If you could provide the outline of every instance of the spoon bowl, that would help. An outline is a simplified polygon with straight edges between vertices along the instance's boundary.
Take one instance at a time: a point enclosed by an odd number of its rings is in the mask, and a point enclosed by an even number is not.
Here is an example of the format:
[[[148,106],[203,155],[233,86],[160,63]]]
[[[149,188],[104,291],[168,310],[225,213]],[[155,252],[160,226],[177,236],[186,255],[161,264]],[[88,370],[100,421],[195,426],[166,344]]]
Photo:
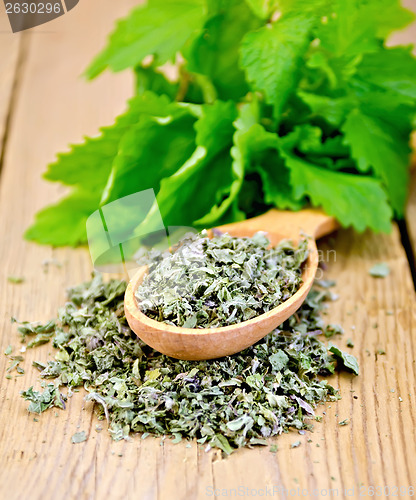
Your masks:
[[[141,267],[129,283],[125,294],[124,305],[127,320],[132,330],[147,344],[156,350],[174,358],[186,360],[197,360],[218,358],[241,351],[258,341],[289,318],[303,303],[313,283],[319,261],[315,238],[328,234],[338,227],[336,221],[319,210],[310,209],[297,212],[291,212],[272,210],[261,216],[217,228],[236,237],[252,237],[259,229],[266,232],[272,246],[276,245],[283,239],[291,239],[296,243],[299,239],[302,230],[311,237],[308,242],[309,254],[303,268],[302,284],[295,294],[275,308],[251,319],[232,325],[215,328],[186,328],[174,326],[151,319],[142,312],[138,306],[135,293],[147,272],[147,267]]]

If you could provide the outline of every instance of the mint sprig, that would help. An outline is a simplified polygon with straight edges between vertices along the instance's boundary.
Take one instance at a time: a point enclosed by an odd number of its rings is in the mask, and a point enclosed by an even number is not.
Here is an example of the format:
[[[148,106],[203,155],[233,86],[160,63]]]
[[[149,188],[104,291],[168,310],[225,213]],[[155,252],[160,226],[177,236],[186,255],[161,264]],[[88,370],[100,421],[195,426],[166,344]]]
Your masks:
[[[146,5],[137,7],[124,19],[119,21],[106,46],[86,71],[87,78],[94,78],[105,70],[119,71],[131,68],[136,74],[136,95],[112,126],[101,129],[100,135],[73,146],[48,167],[44,178],[70,186],[74,190],[58,204],[42,210],[26,233],[28,239],[51,245],[77,245],[86,242],[85,222],[89,215],[103,204],[144,189],[154,188],[165,225],[191,225],[201,228],[257,215],[272,207],[296,210],[308,205],[322,207],[345,227],[351,226],[357,230],[389,231],[393,216],[402,217],[408,186],[409,140],[416,114],[416,61],[409,47],[387,48],[384,42],[389,34],[412,21],[413,15],[396,0],[345,0],[309,2],[305,0],[149,0]],[[178,80],[172,82],[161,67],[167,60],[178,65]]]

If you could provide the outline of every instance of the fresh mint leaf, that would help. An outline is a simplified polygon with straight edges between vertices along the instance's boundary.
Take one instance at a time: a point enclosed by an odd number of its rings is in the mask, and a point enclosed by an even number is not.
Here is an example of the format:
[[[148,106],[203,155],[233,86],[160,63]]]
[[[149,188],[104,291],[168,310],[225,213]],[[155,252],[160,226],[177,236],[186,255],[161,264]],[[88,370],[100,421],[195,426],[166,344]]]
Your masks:
[[[214,221],[218,221],[226,215],[229,209],[235,220],[243,219],[243,215],[238,208],[238,197],[240,193],[244,178],[247,165],[245,155],[245,136],[250,128],[258,120],[258,108],[255,102],[242,105],[238,111],[238,115],[233,124],[235,129],[232,139],[232,145],[230,151],[232,160],[231,169],[232,180],[228,196],[220,206],[216,205],[212,208],[207,216],[202,218],[197,221],[199,225],[209,227]]]
[[[258,172],[261,177],[264,195],[264,199],[266,203],[280,209],[284,209],[299,210],[305,205],[306,201],[303,197],[296,199],[293,193],[293,188],[290,182],[289,172],[282,159],[275,150],[270,150],[263,158],[262,164],[255,167],[254,170]]]
[[[75,190],[68,196],[56,204],[47,207],[36,214],[35,221],[33,225],[26,230],[25,235],[26,239],[43,244],[55,246],[70,246],[74,247],[82,244],[87,241],[86,227],[86,222],[89,216],[99,207],[101,194],[100,192],[95,194],[90,191],[86,191],[81,188]]]
[[[398,48],[381,49],[374,53],[365,55],[362,60],[357,69],[356,78],[373,85],[377,88],[385,91],[387,90],[411,99],[416,99],[416,60],[411,52],[411,47],[396,47]]]
[[[133,9],[128,17],[119,21],[115,30],[110,36],[106,48],[99,54],[86,71],[86,76],[91,79],[97,76],[108,67],[115,71],[120,71],[129,67],[137,67],[147,55],[153,55],[159,65],[174,57],[192,35],[202,29],[206,14],[205,2],[201,0],[149,0],[145,6],[140,6]]]
[[[366,114],[370,116],[375,117],[382,123],[387,123],[389,127],[395,129],[395,135],[399,135],[406,143],[414,127],[413,122],[416,112],[416,101],[410,100],[406,97],[390,91],[381,89],[375,90],[364,84],[359,88],[355,87],[354,91],[357,101],[356,106]]]
[[[377,51],[380,45],[379,40],[394,30],[401,29],[411,22],[414,16],[411,12],[401,7],[399,0],[371,0],[367,1],[357,0],[336,0],[331,3],[331,11],[321,21],[321,25],[317,32],[321,48],[346,61],[355,56],[360,54]]]
[[[360,21],[363,19],[371,19],[375,31],[375,35],[378,39],[382,39],[388,36],[393,31],[402,29],[412,22],[415,18],[415,14],[411,11],[403,7],[401,0],[372,0],[368,2],[359,2],[362,6]]]
[[[158,96],[150,91],[132,99],[129,103],[128,110],[117,118],[113,126],[102,128],[98,137],[94,138],[86,138],[84,143],[72,146],[71,152],[58,155],[58,160],[49,166],[44,176],[48,180],[57,181],[70,186],[75,186],[73,192],[58,203],[42,210],[37,214],[35,222],[24,234],[27,239],[37,241],[41,243],[59,246],[75,246],[87,242],[86,231],[86,219],[98,208],[107,184],[111,182],[110,174],[112,170],[114,160],[117,156],[121,140],[127,132],[131,134],[135,125],[151,116],[166,117],[177,110],[177,105],[171,103],[166,96]],[[120,182],[119,189],[126,187]],[[131,179],[127,179],[127,185],[131,184]],[[190,126],[192,131],[193,120]]]
[[[86,72],[90,79],[109,67],[115,71],[130,67],[136,74],[136,96],[112,126],[101,129],[99,135],[71,148],[48,167],[44,178],[71,186],[74,190],[59,203],[40,212],[25,237],[43,243],[58,245],[77,245],[86,241],[85,221],[102,204],[148,188],[158,192],[168,221],[179,220],[206,227],[258,215],[272,206],[296,210],[310,202],[337,216],[343,225],[389,231],[392,214],[401,217],[408,184],[408,145],[416,115],[416,61],[409,47],[388,48],[384,40],[394,30],[403,28],[414,16],[401,7],[399,0],[167,0],[148,0],[118,24],[106,47]],[[218,113],[227,101],[239,114],[233,119],[224,111],[228,125],[233,122],[233,135],[226,145],[216,144]],[[200,141],[194,124],[208,122],[211,115],[213,132]],[[172,82],[167,75],[166,61],[175,62],[177,78]],[[185,199],[191,208],[185,211]]]
[[[372,17],[364,17],[362,13],[365,3],[360,0],[336,0],[333,4],[333,10],[334,14],[326,16],[321,22],[320,28],[318,30],[318,35],[320,42],[320,49],[328,52],[333,56],[341,58],[346,62],[353,56],[360,53],[377,50],[378,46],[378,42],[374,35],[375,28],[375,24]],[[369,4],[374,3],[370,0]]]
[[[267,131],[260,124],[256,123],[238,136],[238,143],[245,161],[245,170],[259,173],[262,183],[265,202],[278,208],[298,210],[304,205],[305,201],[295,199],[289,177],[289,172],[284,163],[278,151],[279,147],[279,143],[277,135]]]
[[[147,91],[150,91],[159,95],[166,95],[173,101],[178,93],[179,83],[169,81],[158,69],[153,66],[145,67],[139,66],[135,68],[136,86],[136,92],[139,96]]]
[[[196,137],[196,149],[187,161],[170,176],[162,179],[160,190],[157,196],[157,202],[164,221],[166,225],[186,225],[194,224],[201,225],[200,218],[205,217],[204,224],[214,223],[221,214],[225,211],[222,207],[223,201],[228,206],[233,182],[232,167],[232,159],[229,152],[234,132],[233,123],[237,115],[236,105],[232,102],[216,101],[215,105],[205,105],[202,109],[202,117],[195,123]],[[199,192],[204,192],[204,196],[198,196]]]
[[[118,153],[113,162],[113,167],[101,202],[106,203],[139,191],[152,188],[157,192],[159,188],[161,180],[174,174],[192,153],[195,146],[195,135],[194,128],[195,118],[185,109],[176,108],[166,117],[167,108],[161,117],[147,116],[142,116],[138,123],[130,128],[121,141],[119,145]]]
[[[352,226],[360,232],[369,227],[376,232],[389,232],[391,228],[390,222],[392,214],[385,192],[378,181],[368,176],[360,176],[352,174],[332,171],[314,165],[292,154],[283,151],[283,155],[290,170],[291,181],[297,198],[308,196],[314,206],[322,206],[327,213],[336,217],[344,227]]]
[[[323,132],[321,128],[308,125],[299,126],[300,136],[296,147],[299,152],[310,157],[324,157],[327,159],[341,158],[348,157],[350,153],[350,148],[343,143],[344,139],[342,135],[338,135],[334,137],[323,138]]]
[[[383,181],[388,193],[393,207],[398,216],[402,216],[407,193],[407,188],[409,176],[408,168],[410,149],[406,140],[399,136],[393,128],[378,118],[367,115],[358,109],[354,109],[348,116],[342,128],[345,135],[345,142],[350,146],[353,158],[356,160],[358,168],[363,172],[368,172],[370,168],[374,169],[376,176]]]
[[[324,118],[328,123],[336,127],[339,127],[352,107],[352,99],[347,97],[340,97],[334,98],[324,95],[320,95],[308,92],[300,91],[297,94],[300,98],[310,109],[313,114],[314,115]]]
[[[259,30],[248,33],[244,38],[241,45],[241,66],[246,72],[248,80],[254,90],[264,92],[266,101],[274,107],[274,116],[278,118],[298,80],[301,59],[304,55],[311,39],[311,31],[313,24],[313,18],[299,14],[284,16],[274,24],[265,26]]]
[[[114,158],[117,154],[120,141],[126,132],[130,130],[131,126],[135,125],[143,115],[150,116],[168,116],[175,107],[166,96],[159,96],[151,92],[146,92],[130,100],[127,111],[118,117],[112,126],[101,128],[97,137],[86,138],[83,144],[72,145],[70,152],[58,154],[58,160],[48,166],[44,178],[51,181],[57,181],[70,186],[81,185],[83,189],[94,191],[101,190],[106,183],[111,170]]]
[[[184,55],[187,60],[187,68],[190,72],[205,75],[209,77],[217,92],[218,98],[223,100],[240,98],[247,93],[248,87],[243,72],[239,66],[239,45],[243,37],[247,32],[260,27],[261,23],[252,13],[243,0],[227,0],[226,4],[221,1],[217,13],[211,18],[207,22],[202,33],[198,35]]]
[[[400,6],[399,0],[372,0],[364,2],[360,0],[336,0],[321,18],[314,33],[317,42],[311,49],[305,66],[312,68],[313,73],[322,73],[327,81],[327,87],[324,92],[345,88],[356,72],[359,65],[367,67],[365,61],[380,50],[380,40],[393,30],[403,28],[412,18],[412,14]],[[374,74],[370,67],[370,74]],[[399,64],[401,70],[403,65]]]
[[[275,9],[276,10],[279,6],[279,0],[245,0],[247,5],[248,5],[253,13],[259,18],[263,20],[268,19]]]

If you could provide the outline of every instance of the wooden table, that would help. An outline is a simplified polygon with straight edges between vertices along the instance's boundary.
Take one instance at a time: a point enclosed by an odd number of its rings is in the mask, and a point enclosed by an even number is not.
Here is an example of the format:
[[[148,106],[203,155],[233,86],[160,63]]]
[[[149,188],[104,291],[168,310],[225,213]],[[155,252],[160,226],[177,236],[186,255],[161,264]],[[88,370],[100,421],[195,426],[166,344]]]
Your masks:
[[[52,350],[49,345],[25,352],[25,376],[6,380],[7,358],[2,354],[8,344],[19,347],[16,327],[10,324],[10,316],[32,320],[49,320],[65,299],[65,288],[89,278],[91,263],[86,249],[52,249],[23,241],[22,234],[31,222],[36,211],[62,196],[64,188],[44,182],[40,176],[57,151],[65,150],[69,141],[78,142],[83,134],[94,134],[99,125],[110,123],[115,115],[123,110],[126,98],[132,94],[132,77],[126,73],[116,75],[106,74],[91,84],[78,77],[102,44],[115,19],[128,11],[135,1],[88,0],[82,2],[70,13],[51,23],[21,34],[12,34],[2,6],[0,18],[0,140],[2,144],[0,190],[0,381],[0,498],[15,499],[175,498],[186,499],[233,495],[233,489],[247,497],[274,494],[273,498],[286,498],[281,489],[291,490],[291,496],[357,498],[360,485],[366,493],[369,486],[416,486],[416,312],[414,288],[408,262],[397,225],[390,235],[357,234],[350,230],[343,230],[321,243],[321,251],[336,250],[327,254],[327,278],[336,278],[340,299],[331,305],[328,320],[342,324],[347,332],[338,342],[344,349],[347,337],[356,343],[352,351],[359,359],[361,372],[359,378],[345,374],[332,376],[332,384],[341,389],[342,399],[318,410],[325,413],[322,424],[316,424],[313,434],[302,436],[292,433],[277,438],[278,453],[270,453],[269,448],[243,449],[224,460],[217,451],[205,452],[193,442],[191,447],[151,438],[129,442],[113,442],[107,433],[95,431],[96,418],[79,393],[70,400],[66,412],[45,412],[36,423],[18,392],[37,382],[39,373],[31,365],[33,360],[46,361]],[[411,244],[416,250],[416,188],[415,184],[409,204],[407,220]],[[368,269],[378,261],[388,262],[392,271],[386,279],[376,279],[369,276]],[[70,437],[79,430],[86,430],[88,441],[75,445],[71,444]],[[61,268],[51,265],[47,274],[41,270],[44,259],[56,259],[64,264]],[[8,283],[9,275],[25,276],[25,282],[20,285]],[[299,438],[302,446],[290,450],[290,444]],[[349,425],[340,426],[338,422],[348,418]]]

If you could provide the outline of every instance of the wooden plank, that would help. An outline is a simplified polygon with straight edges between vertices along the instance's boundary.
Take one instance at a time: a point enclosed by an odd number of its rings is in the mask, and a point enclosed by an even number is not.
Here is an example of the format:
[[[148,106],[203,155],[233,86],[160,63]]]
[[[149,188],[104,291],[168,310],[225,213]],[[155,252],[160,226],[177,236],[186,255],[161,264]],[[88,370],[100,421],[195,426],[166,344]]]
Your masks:
[[[21,34],[12,34],[10,25],[6,15],[2,12],[0,16],[0,107],[0,159],[2,155],[3,146],[5,138],[7,125],[10,120],[11,103],[14,101],[13,97],[14,91],[17,91],[17,86],[18,82],[17,73],[21,43]]]
[[[411,179],[409,197],[407,205],[406,216],[407,227],[409,236],[410,243],[413,251],[413,255],[416,255],[416,171],[413,169],[413,174]],[[416,157],[413,164],[416,166]]]
[[[414,295],[408,267],[396,227],[391,235],[360,235],[344,230],[319,245],[328,259],[326,277],[336,277],[340,299],[331,305],[327,319],[342,324],[347,332],[336,342],[343,348],[347,337],[352,337],[356,345],[351,351],[360,359],[361,371],[359,378],[344,374],[333,377],[332,382],[341,389],[341,401],[320,408],[320,413],[326,412],[323,423],[317,424],[314,433],[302,436],[292,432],[275,440],[280,449],[275,456],[266,448],[240,450],[225,460],[215,451],[206,453],[193,443],[191,448],[152,438],[114,443],[105,432],[95,433],[96,419],[80,394],[73,395],[65,412],[47,412],[34,422],[18,392],[37,382],[37,371],[30,366],[33,360],[45,361],[52,353],[52,346],[45,346],[25,354],[25,376],[5,381],[6,358],[0,355],[0,498],[59,498],[65,499],[116,498],[171,499],[204,498],[219,489],[243,488],[247,496],[255,494],[245,490],[270,488],[276,498],[285,498],[276,488],[306,490],[310,499],[330,495],[329,490],[338,490],[337,499],[358,496],[358,486],[413,486],[416,451],[415,380],[415,318]],[[40,175],[46,163],[70,141],[75,141],[85,133],[94,133],[98,125],[109,122],[122,109],[132,87],[128,75],[106,75],[90,85],[76,78],[99,47],[115,16],[122,14],[134,1],[114,3],[109,0],[89,0],[52,24],[27,33],[29,51],[8,143],[0,192],[0,284],[0,353],[10,344],[19,347],[15,328],[8,322],[11,315],[24,319],[49,319],[65,299],[64,288],[88,278],[92,267],[86,250],[53,250],[24,242],[21,236],[37,209],[61,196],[62,188],[42,182]],[[387,261],[393,270],[386,279],[370,278],[367,270],[378,261]],[[47,275],[42,272],[42,261],[53,257],[63,263],[62,269],[51,266]],[[70,444],[71,435],[80,430],[87,431],[88,441],[77,445]],[[6,282],[8,274],[26,276],[25,284],[13,285]],[[290,449],[290,444],[300,438],[300,448]],[[337,422],[349,418],[349,425],[340,427]],[[355,488],[354,495],[344,494],[345,489]],[[375,355],[380,348],[386,350],[386,355]],[[336,255],[326,252],[336,249]]]

